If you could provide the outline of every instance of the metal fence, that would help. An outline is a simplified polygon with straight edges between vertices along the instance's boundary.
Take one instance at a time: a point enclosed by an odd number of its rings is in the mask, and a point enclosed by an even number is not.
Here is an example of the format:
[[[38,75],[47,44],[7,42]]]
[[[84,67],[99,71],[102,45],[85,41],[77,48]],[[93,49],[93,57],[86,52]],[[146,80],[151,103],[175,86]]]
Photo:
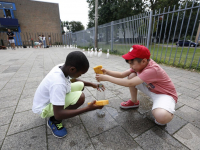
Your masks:
[[[199,62],[200,64],[200,49],[197,44],[192,44],[191,41],[196,41],[196,43],[200,40],[199,35],[200,27],[199,22],[200,18],[199,13],[200,4],[194,0],[180,5],[149,12],[142,14],[137,15],[122,19],[98,26],[98,48],[102,48],[105,50],[110,49],[112,53],[120,54],[121,55],[128,52],[130,48],[133,44],[140,44],[144,45],[148,47],[151,53],[151,58],[158,62],[160,62],[177,66],[198,69],[200,69]],[[72,33],[70,32],[62,36],[64,45],[77,45],[80,47],[94,47],[94,27],[89,29],[80,31]],[[176,45],[181,39],[185,44],[189,41],[189,46],[187,47],[183,45]]]

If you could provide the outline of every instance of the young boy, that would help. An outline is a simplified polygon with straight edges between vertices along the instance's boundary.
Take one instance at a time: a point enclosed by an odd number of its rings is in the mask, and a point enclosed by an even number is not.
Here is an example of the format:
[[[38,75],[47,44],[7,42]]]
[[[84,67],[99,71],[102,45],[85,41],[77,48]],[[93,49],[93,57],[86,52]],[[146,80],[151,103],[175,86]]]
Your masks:
[[[153,99],[152,113],[155,119],[155,123],[159,125],[164,125],[171,121],[173,117],[175,110],[175,105],[178,99],[176,91],[174,85],[169,77],[163,69],[155,62],[150,58],[150,52],[145,46],[139,45],[133,45],[131,51],[126,54],[122,56],[130,66],[131,69],[121,73],[103,69],[104,75],[99,75],[101,74],[96,75],[97,81],[107,81],[123,86],[129,87],[131,96],[130,100],[121,103],[120,107],[125,109],[139,107],[139,102],[137,99],[137,90],[139,90],[147,95]],[[128,79],[119,79],[125,77],[128,76]]]
[[[86,57],[83,53],[78,51],[75,51],[68,54],[65,64],[55,66],[46,76],[42,81],[38,87],[35,94],[33,102],[32,111],[39,114],[43,118],[51,117],[47,122],[47,126],[52,130],[53,135],[59,138],[65,137],[67,134],[67,130],[63,126],[61,122],[64,119],[70,118],[85,112],[97,109],[102,109],[102,106],[95,105],[95,101],[83,108],[77,109],[79,107],[84,103],[85,97],[82,91],[85,86],[90,86],[94,88],[98,88],[98,85],[93,83],[83,81],[76,79],[87,72],[89,67],[89,63]],[[74,83],[71,83],[70,78],[72,78]]]

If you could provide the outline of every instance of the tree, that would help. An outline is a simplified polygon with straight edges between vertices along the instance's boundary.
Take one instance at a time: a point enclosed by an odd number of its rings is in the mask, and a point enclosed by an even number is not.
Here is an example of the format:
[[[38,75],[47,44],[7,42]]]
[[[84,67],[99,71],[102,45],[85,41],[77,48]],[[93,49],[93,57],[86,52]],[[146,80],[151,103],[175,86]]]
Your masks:
[[[143,13],[145,9],[143,6],[145,4],[143,1],[143,0],[107,0],[98,0],[98,15],[99,13],[98,23],[99,25],[111,22],[112,21],[121,19],[127,17],[139,14],[139,13]],[[87,1],[89,4],[89,19],[88,28],[94,27],[95,7],[95,0],[87,0]]]
[[[81,31],[79,30],[84,30],[84,25],[79,21],[70,21],[72,22],[66,21],[62,21],[61,26],[63,30],[64,31],[63,27],[64,28],[65,27],[67,27],[67,30],[72,32]]]

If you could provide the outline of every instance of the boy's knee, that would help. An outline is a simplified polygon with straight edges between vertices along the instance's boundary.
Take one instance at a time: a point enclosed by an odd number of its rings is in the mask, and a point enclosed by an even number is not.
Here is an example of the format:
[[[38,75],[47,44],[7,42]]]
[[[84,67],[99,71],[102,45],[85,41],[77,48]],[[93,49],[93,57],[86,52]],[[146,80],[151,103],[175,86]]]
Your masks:
[[[172,114],[166,110],[161,108],[156,108],[158,109],[154,109],[152,112],[153,115],[158,123],[162,124],[166,124],[170,122],[173,118],[173,114]]]
[[[132,79],[132,78],[137,76],[136,73],[131,73],[128,77],[128,79]]]

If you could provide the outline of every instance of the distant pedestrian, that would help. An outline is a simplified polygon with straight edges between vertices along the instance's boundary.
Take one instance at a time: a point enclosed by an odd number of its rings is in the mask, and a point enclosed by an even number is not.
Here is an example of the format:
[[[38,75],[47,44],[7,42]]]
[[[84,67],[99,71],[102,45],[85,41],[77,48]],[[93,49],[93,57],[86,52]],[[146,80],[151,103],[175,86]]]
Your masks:
[[[51,46],[52,48],[51,36],[49,34],[48,38],[49,42],[49,48]]]
[[[46,47],[46,39],[44,35],[42,35],[42,40],[44,47],[45,49]]]
[[[8,29],[7,36],[8,41],[11,45],[11,47],[14,51],[15,49],[15,42],[14,38],[15,36],[13,32],[12,33],[10,29]]]

